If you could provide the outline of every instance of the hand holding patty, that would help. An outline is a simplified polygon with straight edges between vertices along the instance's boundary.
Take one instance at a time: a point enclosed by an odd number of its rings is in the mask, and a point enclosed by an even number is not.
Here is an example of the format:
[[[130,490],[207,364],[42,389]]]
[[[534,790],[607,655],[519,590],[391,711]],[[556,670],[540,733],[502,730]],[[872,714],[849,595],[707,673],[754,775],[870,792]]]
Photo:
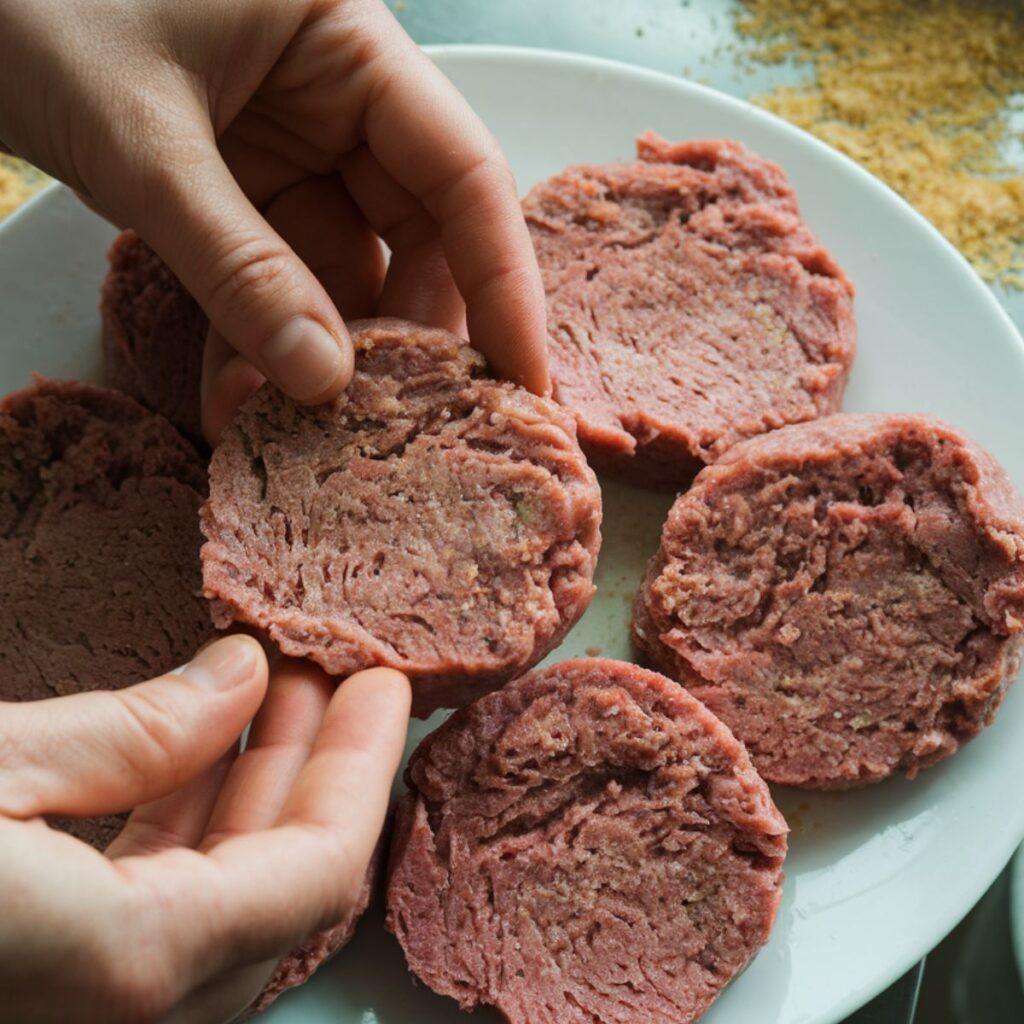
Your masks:
[[[8,894],[0,920],[0,990],[10,1019],[60,1022],[150,1020],[209,1022],[229,1020],[253,1000],[281,956],[316,930],[341,922],[355,903],[384,818],[391,781],[400,757],[409,707],[409,685],[400,673],[379,668],[356,674],[337,689],[318,669],[285,661],[270,678],[258,643],[238,636],[220,640],[178,672],[121,691],[97,692],[0,707],[0,888]],[[122,810],[137,807],[106,856],[42,823],[41,814],[91,815]],[[238,735],[259,707],[245,752],[235,757]]]
[[[395,315],[457,330],[467,321],[470,336],[498,372],[539,392],[548,387],[543,291],[510,171],[498,145],[461,96],[403,32],[380,0],[217,0],[207,3],[160,0],[142,5],[126,0],[11,0],[0,14],[0,142],[72,186],[93,207],[117,225],[136,228],[197,298],[213,324],[204,370],[205,427],[213,438],[264,374],[299,401],[325,401],[343,390],[352,371],[352,353],[342,316]],[[381,238],[394,254],[386,273]]]

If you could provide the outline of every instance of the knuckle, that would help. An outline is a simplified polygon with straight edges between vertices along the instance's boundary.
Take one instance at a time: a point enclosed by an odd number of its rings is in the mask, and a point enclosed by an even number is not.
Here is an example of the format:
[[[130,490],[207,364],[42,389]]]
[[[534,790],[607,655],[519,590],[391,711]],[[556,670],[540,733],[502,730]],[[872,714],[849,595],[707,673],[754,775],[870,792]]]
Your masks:
[[[190,741],[188,723],[183,720],[181,713],[173,704],[163,701],[144,687],[120,692],[121,702],[132,734],[131,741],[124,748],[125,758],[129,768],[137,777],[140,784],[158,774],[163,778],[174,780],[182,778],[187,771],[187,753]]]
[[[375,32],[355,32],[346,42],[347,65],[345,70],[350,73],[370,70],[374,72],[370,85],[371,97],[376,97],[379,90],[386,90],[394,77],[387,69],[387,62],[380,60],[384,53],[384,44]]]
[[[436,185],[427,197],[426,202],[441,222],[454,218],[458,214],[464,216],[471,215],[482,207],[490,207],[513,199],[518,208],[515,178],[507,161],[496,146],[489,145],[478,153],[456,174]]]
[[[500,151],[490,151],[481,161],[474,172],[482,181],[481,192],[484,196],[504,193],[511,194],[514,198],[517,194],[517,184],[510,165]]]
[[[406,252],[440,246],[440,236],[437,223],[424,212],[416,212],[381,228],[381,236],[386,244],[394,251],[400,250]]]
[[[495,144],[487,158],[484,168],[484,173],[489,176],[490,180],[500,187],[508,189],[515,193],[517,189],[517,183],[510,164],[504,154]]]
[[[535,273],[533,268],[503,261],[490,268],[487,273],[478,275],[473,279],[467,289],[470,298],[474,298],[483,293],[485,289],[502,289],[504,295],[522,295],[529,301],[536,298]]]
[[[233,248],[219,255],[207,276],[205,304],[215,317],[231,317],[243,315],[257,303],[268,301],[268,296],[277,301],[292,289],[292,260],[289,253],[259,240],[236,243]]]

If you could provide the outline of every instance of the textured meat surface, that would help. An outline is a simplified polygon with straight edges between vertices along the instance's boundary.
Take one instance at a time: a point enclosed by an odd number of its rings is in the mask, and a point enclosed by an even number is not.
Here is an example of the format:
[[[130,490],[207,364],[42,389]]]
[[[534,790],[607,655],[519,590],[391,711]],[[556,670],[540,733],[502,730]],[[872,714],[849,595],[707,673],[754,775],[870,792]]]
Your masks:
[[[116,391],[38,379],[32,387],[9,396],[0,405],[0,641],[0,700],[35,700],[97,688],[117,688],[157,675],[184,663],[214,632],[200,589],[198,512],[206,490],[204,466],[196,451],[165,421]],[[64,821],[60,825],[94,845],[105,847],[121,826],[119,815],[96,820]]]
[[[573,167],[532,189],[523,205],[543,274],[548,305],[549,343],[555,398],[575,414],[582,444],[595,465],[648,485],[683,484],[741,439],[838,410],[856,346],[851,283],[802,222],[795,197],[781,170],[732,141],[694,141],[672,145],[649,133],[639,138],[637,162]]]
[[[719,464],[704,471],[673,507],[635,604],[634,642],[659,669],[680,680],[743,739],[759,772],[770,781],[812,787],[847,787],[917,771],[952,754],[991,721],[1018,669],[1024,608],[1024,505],[1005,474],[987,453],[942,422],[923,416],[862,414],[836,416],[778,431],[736,447]]]
[[[200,382],[203,346],[208,326],[207,317],[171,271],[135,232],[128,230],[117,237],[108,254],[110,267],[101,292],[105,383],[127,393],[166,417],[200,448],[204,447],[200,415]]]
[[[121,832],[128,817],[127,813],[84,818],[78,818],[58,816],[47,816],[47,822],[51,827],[70,834],[100,851],[105,850]]]
[[[600,490],[576,442],[573,421],[554,403],[485,376],[483,359],[453,334],[400,321],[386,320],[351,324],[357,362],[353,382],[334,404],[302,408],[266,385],[244,405],[210,462],[211,496],[202,513],[204,583],[219,625],[238,619],[261,627],[287,654],[312,657],[331,673],[341,675],[375,664],[398,668],[413,677],[415,714],[457,705],[531,667],[556,645],[589,604],[599,540]]]
[[[585,658],[531,673],[461,710],[419,746],[406,770],[409,792],[399,805],[387,890],[387,922],[403,946],[410,968],[432,989],[457,999],[464,1009],[491,1003],[513,1024],[628,1024],[661,1021],[685,1024],[696,1020],[767,939],[778,907],[787,828],[742,747],[723,724],[675,682],[631,664]]]
[[[206,491],[204,465],[194,450],[167,422],[121,394],[93,387],[38,379],[34,386],[10,396],[0,404],[0,551],[4,581],[0,601],[0,681],[6,699],[28,700],[97,688],[115,688],[166,672],[187,660],[213,631],[201,592],[198,513]]]

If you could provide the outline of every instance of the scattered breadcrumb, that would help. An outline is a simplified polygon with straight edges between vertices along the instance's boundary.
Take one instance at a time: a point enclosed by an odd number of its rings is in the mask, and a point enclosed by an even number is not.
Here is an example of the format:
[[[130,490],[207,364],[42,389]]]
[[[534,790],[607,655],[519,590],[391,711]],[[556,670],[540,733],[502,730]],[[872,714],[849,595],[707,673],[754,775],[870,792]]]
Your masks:
[[[0,220],[6,217],[50,180],[44,174],[17,158],[0,153]]]
[[[961,0],[742,0],[736,14],[736,30],[756,44],[752,59],[770,64],[790,59],[813,66],[814,79],[803,86],[782,87],[752,100],[813,133],[859,162],[900,192],[962,251],[985,279],[1024,288],[1024,173],[1010,153],[1024,141],[1024,133],[1010,123],[1024,114],[1024,11],[1019,4]]]

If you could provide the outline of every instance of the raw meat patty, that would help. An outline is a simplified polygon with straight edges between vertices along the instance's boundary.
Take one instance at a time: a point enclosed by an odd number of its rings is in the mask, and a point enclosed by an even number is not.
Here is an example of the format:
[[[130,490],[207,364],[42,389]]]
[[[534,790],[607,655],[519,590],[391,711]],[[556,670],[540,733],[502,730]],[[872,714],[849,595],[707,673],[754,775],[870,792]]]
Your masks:
[[[373,665],[393,666],[414,678],[414,713],[423,716],[438,707],[459,705],[531,667],[555,646],[580,616],[592,597],[601,510],[599,487],[577,444],[572,420],[555,403],[485,376],[485,361],[463,341],[444,331],[397,320],[373,320],[350,324],[357,359],[352,384],[336,402],[318,407],[301,407],[266,385],[248,400],[212,455],[211,495],[202,515],[204,585],[220,627],[236,619],[261,627],[288,654],[313,658],[332,674],[343,675]]]
[[[206,491],[205,467],[194,449],[164,420],[118,392],[37,378],[34,385],[0,402],[0,574],[0,700],[34,700],[96,688],[117,688],[163,673],[186,661],[214,633],[201,592],[198,512]],[[62,820],[62,826],[94,845],[105,847],[123,824],[121,815],[86,821]]]
[[[598,658],[564,662],[517,680],[460,711],[418,746],[405,775],[410,790],[399,803],[387,894],[387,920],[416,975],[435,991],[456,998],[464,1009],[491,1004],[512,1024],[636,1024],[641,1021],[694,1022],[767,940],[779,903],[787,827],[742,747],[725,726],[678,684],[633,665]]]
[[[101,292],[105,383],[134,397],[152,409],[164,415],[195,444],[205,451],[200,412],[200,384],[203,346],[209,323],[202,310],[166,265],[135,232],[128,230],[117,237],[108,254],[110,267]]]
[[[707,140],[671,144],[649,133],[639,137],[637,162],[571,168],[534,188],[523,202],[547,292],[551,368],[555,398],[576,415],[581,443],[595,466],[642,484],[685,486],[703,465],[713,462],[738,440],[838,410],[856,346],[851,283],[802,222],[795,196],[782,171],[736,142]]]
[[[635,606],[634,640],[658,668],[682,682],[743,740],[761,774],[771,782],[837,789],[874,782],[901,771],[909,775],[952,754],[990,722],[1018,668],[1024,610],[1024,505],[1003,471],[987,453],[942,422],[921,415],[840,415],[788,428],[737,446],[715,466],[705,470],[673,507]]]

